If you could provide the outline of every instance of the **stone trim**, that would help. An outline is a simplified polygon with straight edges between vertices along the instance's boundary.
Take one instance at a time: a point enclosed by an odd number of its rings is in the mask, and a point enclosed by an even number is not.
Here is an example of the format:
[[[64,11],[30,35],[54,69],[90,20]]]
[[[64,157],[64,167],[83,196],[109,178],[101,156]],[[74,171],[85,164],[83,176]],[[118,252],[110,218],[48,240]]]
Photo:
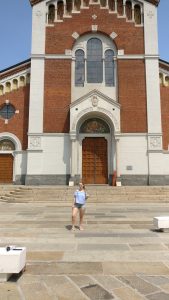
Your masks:
[[[70,176],[70,174],[58,174],[54,175],[48,174],[43,175],[37,174],[35,175],[26,175],[25,180],[25,185],[68,185]]]

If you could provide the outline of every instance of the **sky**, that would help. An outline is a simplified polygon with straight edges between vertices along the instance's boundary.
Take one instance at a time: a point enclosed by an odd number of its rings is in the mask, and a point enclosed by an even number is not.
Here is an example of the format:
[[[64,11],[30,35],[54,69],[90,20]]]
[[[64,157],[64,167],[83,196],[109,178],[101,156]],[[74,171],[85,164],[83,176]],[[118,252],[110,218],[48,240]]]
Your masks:
[[[0,52],[0,70],[2,70],[25,60],[30,58],[31,52],[31,24],[32,22],[31,17],[32,9],[30,5],[29,0],[0,0],[0,31],[1,35]],[[161,0],[158,10],[158,21],[159,43],[159,50],[160,58],[169,62],[169,0]]]

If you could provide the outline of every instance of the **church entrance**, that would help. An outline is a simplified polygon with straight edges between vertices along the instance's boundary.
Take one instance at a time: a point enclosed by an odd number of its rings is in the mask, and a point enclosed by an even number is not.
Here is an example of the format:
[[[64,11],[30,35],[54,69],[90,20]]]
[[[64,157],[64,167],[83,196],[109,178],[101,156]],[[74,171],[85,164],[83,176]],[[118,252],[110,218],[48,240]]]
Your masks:
[[[87,137],[83,140],[82,145],[82,179],[85,184],[107,184],[108,182],[108,178],[107,157],[107,140],[103,137]]]
[[[8,139],[4,139],[0,140],[0,183],[12,183],[13,181],[13,163],[14,159],[12,153],[15,149],[15,146],[13,142]]]
[[[0,156],[0,183],[12,183],[13,181],[13,158],[12,154],[3,154],[1,155]]]

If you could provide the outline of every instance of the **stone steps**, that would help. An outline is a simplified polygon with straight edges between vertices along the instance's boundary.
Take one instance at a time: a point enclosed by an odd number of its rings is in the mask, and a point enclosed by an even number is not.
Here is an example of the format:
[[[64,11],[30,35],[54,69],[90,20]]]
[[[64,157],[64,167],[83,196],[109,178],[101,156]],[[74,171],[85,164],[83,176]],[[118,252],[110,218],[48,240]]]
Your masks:
[[[95,203],[93,204],[101,203],[105,203],[109,204],[114,203],[124,203],[128,202],[135,203],[147,203],[145,202],[154,203],[169,203],[169,187],[121,187],[99,186],[90,186],[87,190],[89,194],[88,203]],[[73,200],[73,194],[76,187],[29,187],[31,188],[24,187],[20,187],[14,188],[14,186],[4,188],[0,189],[0,201],[6,202],[23,203],[33,202],[42,203],[54,203],[57,205],[64,205],[66,206],[71,204]]]

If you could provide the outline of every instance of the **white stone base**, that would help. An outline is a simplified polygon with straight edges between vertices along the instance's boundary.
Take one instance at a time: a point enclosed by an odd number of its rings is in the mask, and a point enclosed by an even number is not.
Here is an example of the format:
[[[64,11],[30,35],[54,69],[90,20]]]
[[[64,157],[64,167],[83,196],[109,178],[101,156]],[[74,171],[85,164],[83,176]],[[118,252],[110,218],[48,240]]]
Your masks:
[[[157,217],[154,217],[153,219],[153,223],[156,229],[164,229],[169,228],[169,216],[161,216]]]
[[[69,180],[71,181],[69,181],[69,186],[74,186],[74,181]]]
[[[8,251],[7,252],[6,247],[1,247],[0,250],[0,281],[2,282],[7,281],[10,276],[14,273],[19,273],[23,270],[24,270],[26,262],[26,248],[24,247],[10,247],[12,248]]]

